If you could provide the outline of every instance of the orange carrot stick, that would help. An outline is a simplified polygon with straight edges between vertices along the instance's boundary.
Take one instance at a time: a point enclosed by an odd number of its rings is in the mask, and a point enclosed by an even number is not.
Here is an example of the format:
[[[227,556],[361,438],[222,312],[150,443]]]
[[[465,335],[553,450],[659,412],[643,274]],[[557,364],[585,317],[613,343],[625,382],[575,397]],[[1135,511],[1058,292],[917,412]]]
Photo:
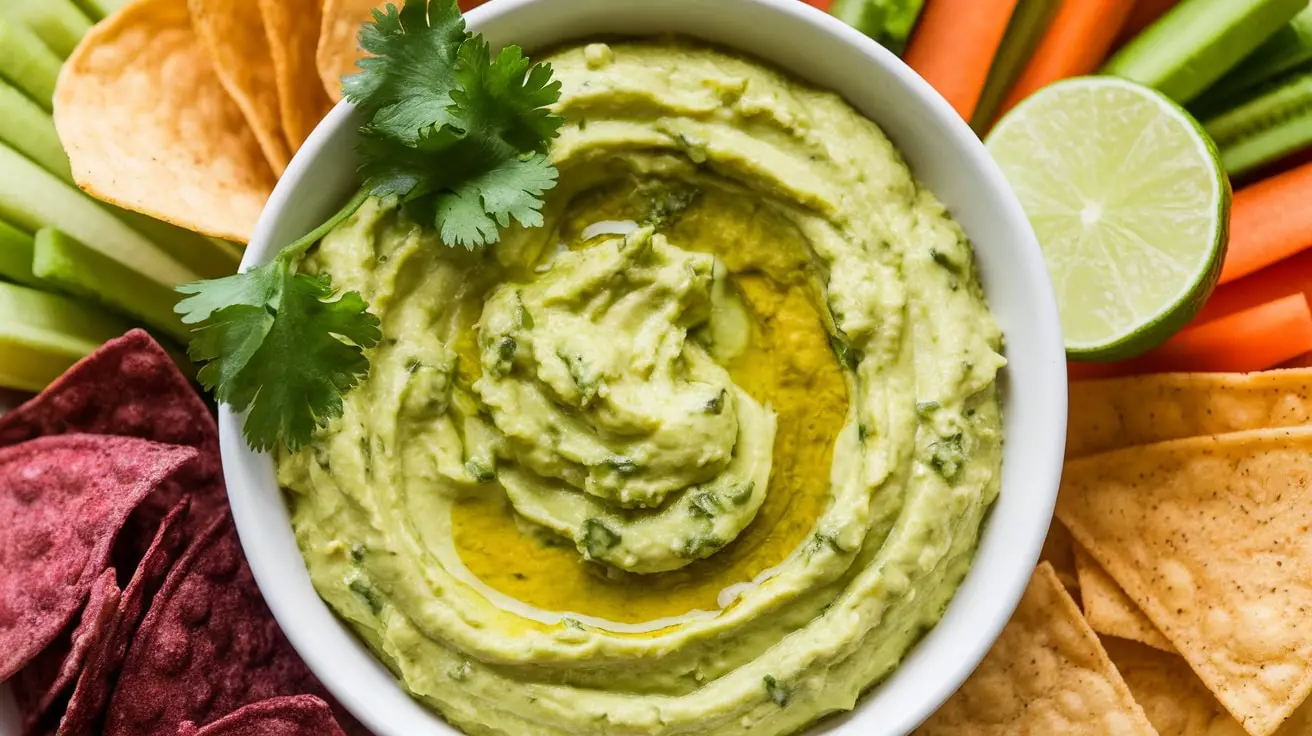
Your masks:
[[[1192,324],[1201,324],[1287,296],[1303,292],[1312,303],[1312,248],[1219,287],[1215,290]]]
[[[999,116],[1042,87],[1063,79],[1092,73],[1101,66],[1111,48],[1113,42],[1135,5],[1135,0],[1064,0],[1045,35],[1003,102]]]
[[[1298,293],[1200,325],[1187,328],[1161,346],[1138,358],[1109,365],[1073,364],[1068,365],[1068,376],[1078,379],[1181,371],[1206,372],[1246,372],[1271,368],[1312,350],[1312,311],[1304,294]]]
[[[1180,0],[1137,0],[1116,41],[1117,46],[1123,44],[1136,36],[1177,4]]]
[[[1248,275],[1312,246],[1312,164],[1307,164],[1240,189],[1234,196],[1231,215],[1229,247],[1220,280],[1224,284]]]
[[[929,0],[904,57],[905,61],[931,84],[966,120],[970,120],[983,89],[989,69],[997,53],[1017,0]]]

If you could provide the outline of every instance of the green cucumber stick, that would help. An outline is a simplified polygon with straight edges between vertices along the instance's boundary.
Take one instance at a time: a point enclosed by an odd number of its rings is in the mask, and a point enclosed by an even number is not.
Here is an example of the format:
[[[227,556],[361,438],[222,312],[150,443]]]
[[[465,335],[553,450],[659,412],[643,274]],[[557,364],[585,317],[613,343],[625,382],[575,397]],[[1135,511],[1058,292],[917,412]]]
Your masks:
[[[1045,34],[1061,4],[1061,0],[1019,0],[1005,31],[1002,44],[991,66],[978,104],[970,122],[972,129],[982,137],[991,127],[1004,100]]]
[[[124,5],[124,0],[75,0],[76,4],[86,15],[94,21],[102,20]]]
[[[34,254],[34,240],[32,236],[0,220],[0,278],[36,288],[40,288],[41,284],[31,268]]]
[[[833,0],[829,13],[860,31],[899,55],[903,52],[923,8],[924,0]]]
[[[105,206],[122,221],[148,238],[166,253],[203,278],[215,278],[235,274],[241,259],[241,251],[230,244],[212,239],[169,223],[138,213],[106,204]]]
[[[1312,72],[1296,72],[1262,88],[1261,92],[1244,103],[1205,121],[1202,125],[1218,146],[1223,164],[1231,177],[1239,177],[1312,145]]]
[[[0,14],[0,75],[22,91],[47,110],[52,110],[52,101],[62,60],[52,51],[27,27]]]
[[[71,182],[72,178],[68,160],[60,142],[51,115],[21,92],[0,80],[0,141],[8,145],[61,179]]]
[[[44,227],[57,227],[119,262],[164,285],[171,286],[196,280],[198,274],[180,263],[142,235],[125,224],[89,196],[59,179],[6,145],[0,145],[0,204],[0,217],[20,228],[32,232]]]
[[[1312,64],[1312,3],[1288,24],[1280,29],[1255,51],[1202,95],[1195,104],[1198,109],[1216,112],[1230,106],[1246,92],[1250,92],[1259,86],[1286,73]]]
[[[96,307],[80,303],[59,295],[47,293],[26,287],[0,282],[0,386],[28,391],[40,391],[74,363],[92,352],[103,343],[120,335],[132,328],[130,324]]]
[[[1124,47],[1108,61],[1103,71],[1153,87],[1181,104],[1188,103],[1209,87],[1307,7],[1307,0],[1183,0]]]
[[[0,15],[27,26],[53,51],[62,58],[67,58],[81,39],[90,29],[92,24],[89,18],[69,0],[0,0]]]
[[[173,309],[180,296],[170,288],[153,281],[56,229],[44,228],[36,232],[32,270],[36,277],[68,295],[90,302],[98,302],[112,310],[139,321],[185,344],[192,336]]]

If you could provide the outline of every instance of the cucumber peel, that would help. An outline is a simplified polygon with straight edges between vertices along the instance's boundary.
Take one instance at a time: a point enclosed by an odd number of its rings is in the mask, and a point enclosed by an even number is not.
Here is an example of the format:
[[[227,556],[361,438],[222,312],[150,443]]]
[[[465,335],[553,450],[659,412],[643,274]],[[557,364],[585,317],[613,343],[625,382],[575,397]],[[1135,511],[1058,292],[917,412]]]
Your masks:
[[[1123,77],[1157,89],[1180,104],[1185,104],[1197,97],[1307,7],[1307,0],[1184,0],[1115,54],[1103,69],[1105,73]]]
[[[984,135],[993,124],[1004,100],[1037,48],[1061,4],[1060,0],[1019,0],[1005,31],[1002,44],[990,68],[980,99],[970,122],[972,128],[979,135]]]
[[[28,391],[40,391],[74,363],[89,354],[106,341],[122,335],[131,325],[99,309],[78,303],[65,297],[21,286],[0,282],[0,386]]]
[[[1205,129],[1220,149],[1223,164],[1231,177],[1239,177],[1280,159],[1312,144],[1312,72],[1295,73],[1270,84],[1246,102],[1203,123]]]
[[[32,264],[34,253],[34,240],[32,236],[0,220],[0,277],[16,283],[41,289],[42,285],[32,270]]]

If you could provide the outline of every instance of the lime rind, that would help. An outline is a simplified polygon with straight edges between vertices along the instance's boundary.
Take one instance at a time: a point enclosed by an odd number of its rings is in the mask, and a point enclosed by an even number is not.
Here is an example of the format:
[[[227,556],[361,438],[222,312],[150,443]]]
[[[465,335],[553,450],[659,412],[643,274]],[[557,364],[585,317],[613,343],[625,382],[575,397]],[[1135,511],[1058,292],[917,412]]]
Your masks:
[[[1196,120],[1169,98],[1142,85],[1115,77],[1096,76],[1071,79],[1047,87],[1017,106],[996,127],[986,142],[1023,204],[1042,246],[1058,301],[1068,356],[1074,360],[1107,361],[1129,358],[1161,344],[1194,317],[1217,282],[1227,243],[1230,191],[1217,149]]]

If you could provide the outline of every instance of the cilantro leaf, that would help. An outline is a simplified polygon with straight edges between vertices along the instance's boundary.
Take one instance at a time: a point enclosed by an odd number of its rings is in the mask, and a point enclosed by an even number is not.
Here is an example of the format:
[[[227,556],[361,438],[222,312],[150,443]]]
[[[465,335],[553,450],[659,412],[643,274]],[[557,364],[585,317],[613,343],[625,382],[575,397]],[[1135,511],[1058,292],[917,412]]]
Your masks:
[[[342,394],[356,385],[369,369],[362,349],[376,345],[381,336],[378,319],[369,313],[364,299],[355,291],[336,296],[328,277],[295,273],[291,258],[279,256],[274,261],[236,276],[185,285],[179,289],[190,296],[176,306],[185,323],[199,323],[188,352],[194,360],[206,363],[197,376],[202,384],[239,412],[249,410],[243,430],[250,447],[260,451],[272,449],[280,438],[292,452],[309,442],[315,430],[343,413]]]
[[[467,36],[455,0],[408,0],[400,11],[391,4],[361,31],[361,46],[374,55],[359,62],[362,72],[344,78],[344,92],[370,119],[362,128],[359,146],[365,189],[376,196],[397,196],[419,222],[432,222],[447,245],[474,248],[498,242],[501,230],[515,221],[529,228],[541,224],[542,195],[556,185],[556,171],[544,154],[564,121],[548,109],[560,96],[560,83],[552,80],[550,65],[533,65],[518,46],[508,46],[494,55],[483,37]]]

